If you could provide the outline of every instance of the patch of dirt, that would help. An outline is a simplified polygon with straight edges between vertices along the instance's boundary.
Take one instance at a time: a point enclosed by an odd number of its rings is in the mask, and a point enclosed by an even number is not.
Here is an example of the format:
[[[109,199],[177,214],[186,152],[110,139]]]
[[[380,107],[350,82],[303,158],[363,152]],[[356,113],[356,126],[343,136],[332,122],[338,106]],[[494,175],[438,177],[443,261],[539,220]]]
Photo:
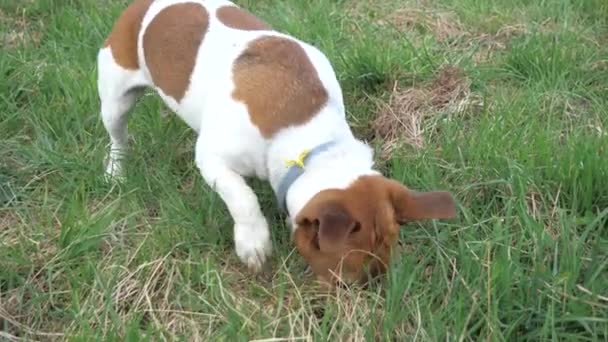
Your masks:
[[[400,32],[413,32],[417,31],[423,34],[433,34],[439,41],[443,41],[466,34],[463,26],[459,21],[454,13],[433,8],[429,2],[425,1],[418,1],[414,4],[399,4],[397,8],[392,3],[372,2],[354,1],[348,5],[346,11],[349,18],[355,19],[354,22],[358,22],[362,20],[371,22],[379,26],[383,26],[390,27]]]
[[[408,34],[408,38],[416,45],[421,44],[424,36],[433,36],[440,43],[448,44],[451,48],[467,50],[474,49],[473,58],[477,63],[482,63],[492,59],[498,51],[506,49],[510,41],[514,38],[528,34],[532,31],[547,32],[554,32],[560,29],[559,25],[552,20],[548,19],[539,23],[525,23],[521,21],[525,14],[515,18],[510,22],[491,24],[497,20],[503,20],[492,16],[480,18],[484,23],[470,27],[462,23],[455,12],[435,7],[429,1],[417,1],[413,3],[401,5],[396,8],[390,5],[383,5],[377,2],[373,3],[354,2],[347,10],[348,16],[355,19],[354,22],[367,21],[382,27],[390,28],[399,32]],[[581,39],[589,40],[590,38],[581,35]],[[357,23],[355,28],[360,30]]]
[[[401,88],[395,83],[389,102],[380,104],[376,117],[372,122],[372,127],[375,139],[380,139],[381,143],[380,158],[384,160],[388,159],[393,151],[402,143],[409,145],[415,148],[421,148],[425,145],[423,121],[428,118],[442,111],[457,113],[462,111],[470,105],[476,102],[470,91],[470,81],[459,67],[447,66],[439,70],[434,80],[427,84],[420,87]]]
[[[16,246],[20,244],[24,236],[21,228],[23,224],[23,219],[15,212],[11,211],[1,210],[0,213],[0,248],[6,248]]]
[[[30,45],[38,46],[42,37],[42,30],[33,30],[34,25],[27,20],[24,16],[20,17],[12,17],[8,15],[0,9],[0,28],[3,27],[7,29],[0,29],[0,47],[3,49],[15,49],[23,46]]]
[[[477,63],[483,63],[492,59],[493,59],[496,52],[506,49],[508,44],[512,39],[529,33],[529,28],[524,24],[515,24],[511,25],[506,25],[502,27],[494,34],[481,33],[474,36],[467,40],[464,45],[472,46],[477,44],[478,48],[473,56],[473,60]]]
[[[468,34],[453,13],[445,12],[441,12],[420,8],[401,8],[386,16],[386,21],[398,30],[403,31],[421,30],[425,32],[429,32],[435,36],[438,41],[446,41],[450,39],[462,36]]]
[[[13,211],[4,210],[0,211],[0,232],[3,232],[21,223],[22,221],[20,217]]]

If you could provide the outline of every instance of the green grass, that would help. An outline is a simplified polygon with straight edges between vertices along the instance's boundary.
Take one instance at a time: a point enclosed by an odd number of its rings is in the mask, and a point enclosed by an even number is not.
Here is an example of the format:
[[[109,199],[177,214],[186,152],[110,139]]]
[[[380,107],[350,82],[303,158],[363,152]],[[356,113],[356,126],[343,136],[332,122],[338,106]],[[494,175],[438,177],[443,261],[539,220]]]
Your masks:
[[[168,110],[152,95],[141,100],[129,121],[132,140],[125,183],[117,187],[103,182],[102,165],[108,139],[99,118],[95,79],[95,53],[126,1],[40,0],[0,2],[0,203],[0,339],[137,340],[143,337],[174,340],[245,340],[275,338],[313,340],[557,340],[604,341],[608,339],[608,3],[602,0],[489,1],[455,0],[358,2],[337,0],[239,1],[277,28],[317,45],[329,56],[344,87],[350,121],[359,136],[370,136],[370,122],[376,114],[376,104],[388,101],[396,81],[402,90],[428,83],[444,65],[458,65],[470,81],[472,94],[483,100],[482,108],[467,107],[462,111],[437,110],[423,121],[426,145],[417,149],[405,146],[380,165],[395,178],[416,189],[449,189],[459,201],[459,219],[411,224],[402,229],[401,245],[386,280],[367,289],[351,288],[328,294],[315,287],[294,247],[266,183],[253,182],[273,227],[274,254],[267,273],[253,277],[242,267],[233,250],[231,220],[223,203],[203,182],[193,162],[194,134],[174,116],[158,115]]]

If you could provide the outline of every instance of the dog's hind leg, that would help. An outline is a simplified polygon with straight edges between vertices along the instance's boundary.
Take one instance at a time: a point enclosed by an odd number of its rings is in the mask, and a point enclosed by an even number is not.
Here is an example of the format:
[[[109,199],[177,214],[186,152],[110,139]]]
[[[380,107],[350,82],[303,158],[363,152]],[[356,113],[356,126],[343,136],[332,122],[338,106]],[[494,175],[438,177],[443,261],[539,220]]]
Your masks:
[[[123,68],[115,62],[109,47],[101,50],[98,55],[98,91],[101,103],[101,115],[104,126],[110,138],[110,149],[106,161],[106,175],[112,178],[119,178],[123,176],[121,158],[127,148],[127,125],[128,113],[142,92],[142,87],[146,86],[145,82],[139,69],[133,70]]]

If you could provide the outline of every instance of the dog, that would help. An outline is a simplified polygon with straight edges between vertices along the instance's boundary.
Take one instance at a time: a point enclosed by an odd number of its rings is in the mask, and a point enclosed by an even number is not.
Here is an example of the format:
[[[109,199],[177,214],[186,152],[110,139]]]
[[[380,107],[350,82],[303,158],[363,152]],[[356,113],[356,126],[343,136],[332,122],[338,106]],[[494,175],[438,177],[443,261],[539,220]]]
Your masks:
[[[333,68],[326,56],[313,46],[276,30],[249,12],[226,0],[135,0],[120,15],[98,53],[98,89],[101,106],[101,118],[111,141],[106,163],[106,174],[115,180],[125,176],[121,159],[127,147],[127,115],[144,88],[153,88],[168,107],[196,132],[195,162],[205,181],[223,200],[234,222],[234,239],[236,254],[253,273],[259,272],[272,250],[268,223],[261,210],[257,197],[245,181],[248,176],[269,181],[281,209],[285,212],[296,248],[320,282],[335,285],[338,281],[355,282],[370,274],[380,274],[386,271],[401,225],[414,220],[449,219],[456,216],[455,202],[451,194],[445,191],[420,192],[412,190],[374,169],[372,148],[354,136],[346,120],[342,92]]]

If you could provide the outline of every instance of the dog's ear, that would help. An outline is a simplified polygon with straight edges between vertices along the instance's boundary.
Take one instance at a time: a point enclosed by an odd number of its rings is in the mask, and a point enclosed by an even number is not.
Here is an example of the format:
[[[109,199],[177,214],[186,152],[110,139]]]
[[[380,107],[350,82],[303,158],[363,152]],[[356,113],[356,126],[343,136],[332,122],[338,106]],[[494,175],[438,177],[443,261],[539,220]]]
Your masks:
[[[335,250],[337,246],[341,246],[351,234],[355,233],[361,229],[361,225],[349,214],[347,210],[340,205],[335,203],[324,203],[323,205],[315,206],[313,210],[308,210],[302,213],[298,221],[298,224],[316,232],[316,238],[313,242],[320,251],[327,253]]]
[[[338,205],[331,205],[323,209],[319,218],[319,246],[322,251],[329,251],[336,246],[342,245],[350,234],[354,233],[361,229],[360,223],[355,220],[348,212],[347,210]]]
[[[387,186],[390,200],[394,208],[397,222],[402,223],[410,221],[430,219],[451,219],[456,217],[456,205],[452,195],[448,192],[443,191],[419,192],[408,189],[406,187],[395,181],[390,180]]]

